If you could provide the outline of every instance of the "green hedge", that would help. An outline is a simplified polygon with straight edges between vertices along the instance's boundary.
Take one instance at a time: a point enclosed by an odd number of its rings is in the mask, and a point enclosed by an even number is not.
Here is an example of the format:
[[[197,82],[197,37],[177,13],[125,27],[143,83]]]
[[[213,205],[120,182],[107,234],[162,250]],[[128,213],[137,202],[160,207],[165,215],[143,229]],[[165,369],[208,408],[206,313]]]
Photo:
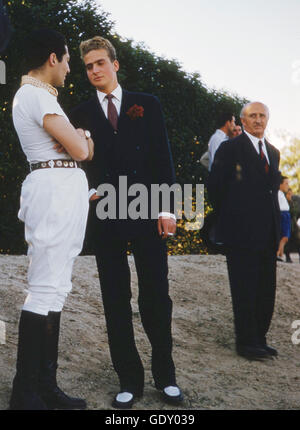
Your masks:
[[[28,31],[45,26],[61,31],[67,38],[71,59],[70,63],[71,73],[67,80],[65,88],[60,90],[59,100],[66,112],[80,102],[89,98],[93,91],[87,79],[79,54],[78,48],[80,41],[98,35],[109,38],[116,47],[120,64],[119,79],[121,85],[126,89],[151,93],[159,97],[163,107],[174,159],[178,183],[204,183],[206,171],[198,161],[206,149],[208,140],[216,128],[215,119],[220,110],[229,105],[234,113],[238,114],[245,100],[238,97],[211,90],[204,85],[199,74],[187,74],[176,61],[158,57],[149,51],[141,44],[136,44],[131,40],[126,40],[114,33],[113,24],[106,13],[92,1],[86,1],[81,4],[73,0],[11,0],[6,3],[14,30],[8,49],[0,58],[6,63],[7,73],[7,84],[0,86],[1,95],[0,106],[0,253],[20,254],[26,252],[26,245],[24,239],[23,224],[18,221],[17,216],[21,183],[28,172],[28,166],[13,128],[11,110],[12,99],[19,86],[20,78],[23,73],[22,64],[22,42]],[[178,231],[178,237],[172,241],[171,253],[197,253],[206,251],[201,239],[201,232],[185,232],[183,222]],[[88,248],[83,251],[88,253]]]

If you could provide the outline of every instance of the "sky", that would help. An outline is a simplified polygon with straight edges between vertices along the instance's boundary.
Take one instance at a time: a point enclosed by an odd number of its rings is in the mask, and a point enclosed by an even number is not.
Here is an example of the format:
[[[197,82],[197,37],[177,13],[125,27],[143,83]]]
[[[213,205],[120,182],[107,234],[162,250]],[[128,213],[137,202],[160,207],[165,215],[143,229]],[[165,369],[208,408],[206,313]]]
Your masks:
[[[173,0],[96,0],[105,12],[109,12],[111,20],[115,22],[114,31],[123,37],[132,39],[136,42],[143,42],[149,50],[159,56],[177,60],[187,72],[199,72],[203,83],[209,87],[239,95],[253,101],[261,101],[269,106],[270,116],[267,134],[271,142],[280,149],[285,141],[280,137],[283,132],[300,138],[300,0],[254,0],[250,2],[243,0],[187,0],[183,1]]]

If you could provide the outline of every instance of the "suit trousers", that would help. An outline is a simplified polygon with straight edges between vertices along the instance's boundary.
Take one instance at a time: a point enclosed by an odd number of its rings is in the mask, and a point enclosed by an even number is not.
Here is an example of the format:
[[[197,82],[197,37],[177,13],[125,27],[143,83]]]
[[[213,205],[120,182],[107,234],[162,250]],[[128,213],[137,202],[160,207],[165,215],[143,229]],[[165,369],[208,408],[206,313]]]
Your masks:
[[[254,346],[266,344],[266,335],[269,329],[273,313],[275,301],[276,281],[276,248],[274,243],[270,241],[269,245],[260,250],[240,249],[231,249],[227,250],[227,263],[233,307],[236,341],[237,346]]]
[[[108,238],[100,237],[95,250],[107,327],[109,345],[113,366],[118,375],[122,391],[129,391],[138,395],[142,395],[144,384],[144,368],[135,344],[132,318],[130,276],[130,270],[127,257],[127,250],[128,244],[127,240]],[[166,244],[157,234],[137,238],[130,241],[135,261],[139,288],[138,303],[142,324],[152,346],[152,372],[156,386],[159,390],[165,386],[175,384],[175,369],[172,357],[172,339],[171,330],[172,302],[169,296],[167,252]]]

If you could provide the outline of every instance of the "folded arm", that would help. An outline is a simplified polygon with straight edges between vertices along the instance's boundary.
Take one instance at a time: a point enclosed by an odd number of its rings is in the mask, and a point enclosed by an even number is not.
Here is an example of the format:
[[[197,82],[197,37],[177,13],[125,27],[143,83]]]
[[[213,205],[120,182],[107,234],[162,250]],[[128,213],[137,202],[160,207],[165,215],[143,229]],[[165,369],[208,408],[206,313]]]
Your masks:
[[[62,116],[55,114],[46,114],[43,119],[43,126],[46,131],[58,142],[75,161],[82,161],[91,159],[93,155],[93,143],[90,138],[90,143],[86,138],[82,129],[76,129]]]

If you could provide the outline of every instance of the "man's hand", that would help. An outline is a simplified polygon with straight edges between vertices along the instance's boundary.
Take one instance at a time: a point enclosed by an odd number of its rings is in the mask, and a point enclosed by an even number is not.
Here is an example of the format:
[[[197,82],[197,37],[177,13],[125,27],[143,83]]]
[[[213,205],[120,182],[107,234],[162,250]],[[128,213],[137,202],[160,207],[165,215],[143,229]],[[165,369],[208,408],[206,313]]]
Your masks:
[[[96,200],[97,200],[101,197],[99,196],[98,196],[95,192],[90,198],[89,200],[91,201]]]
[[[52,140],[56,143],[55,144],[53,148],[59,153],[67,153],[67,152],[63,146],[55,140],[54,139]]]
[[[164,239],[171,237],[175,234],[176,230],[176,222],[173,218],[169,217],[161,216],[163,217],[159,217],[158,222],[158,232],[160,236]]]

